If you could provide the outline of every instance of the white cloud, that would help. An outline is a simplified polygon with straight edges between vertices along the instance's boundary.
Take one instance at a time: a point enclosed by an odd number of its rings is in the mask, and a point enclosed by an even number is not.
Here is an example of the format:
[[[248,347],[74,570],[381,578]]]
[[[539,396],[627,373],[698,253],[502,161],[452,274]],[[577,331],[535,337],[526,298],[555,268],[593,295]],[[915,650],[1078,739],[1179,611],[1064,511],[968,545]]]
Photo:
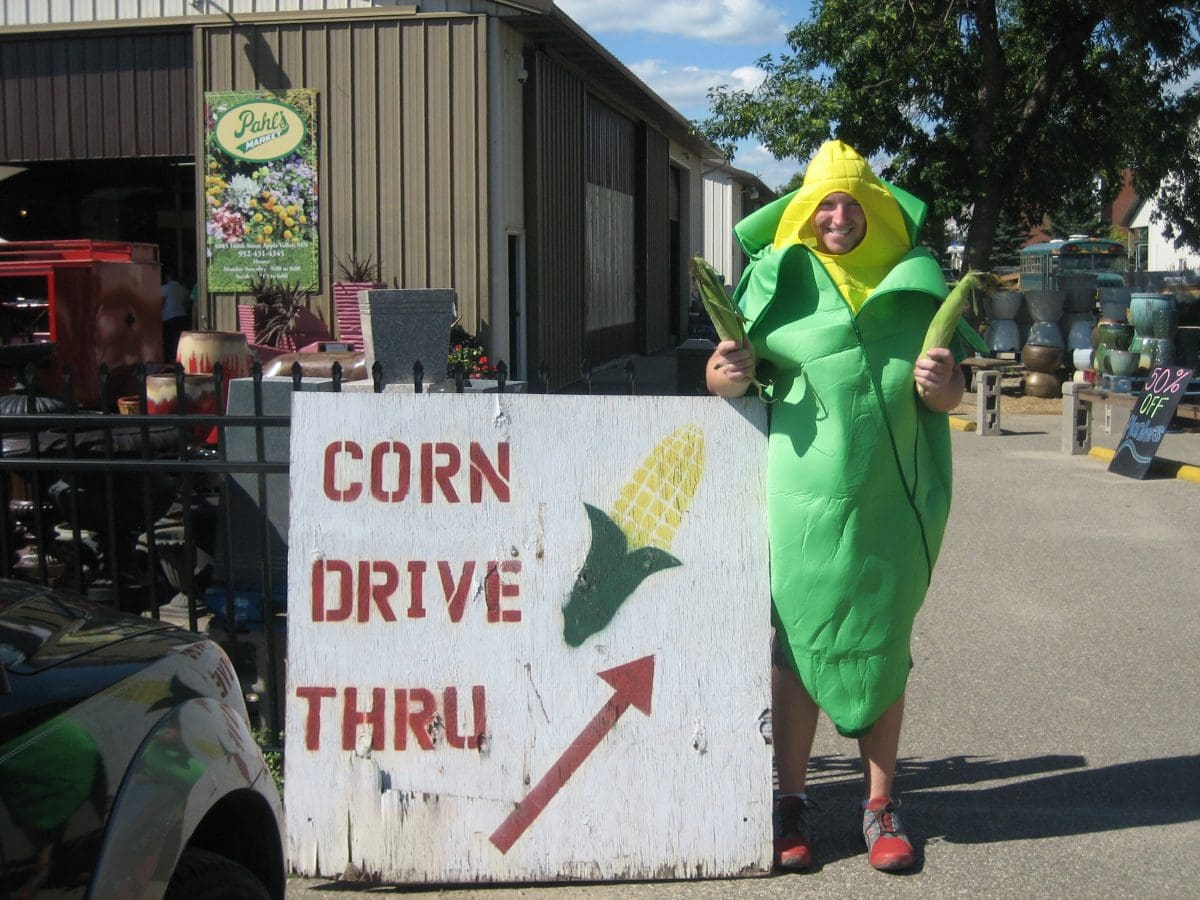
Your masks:
[[[579,24],[591,33],[640,31],[737,44],[761,44],[766,37],[772,42],[788,31],[784,8],[761,0],[648,0],[556,0],[558,6]]]
[[[673,107],[689,118],[702,118],[708,115],[707,91],[712,87],[723,84],[735,89],[750,90],[757,86],[764,78],[762,70],[749,66],[729,70],[711,69],[692,65],[674,66],[659,59],[649,59],[629,65],[630,70]]]
[[[774,157],[766,147],[760,144],[745,143],[737,147],[732,163],[736,167],[757,176],[761,181],[770,187],[776,188],[787,183],[795,173],[803,168],[805,164],[793,159],[780,160]]]

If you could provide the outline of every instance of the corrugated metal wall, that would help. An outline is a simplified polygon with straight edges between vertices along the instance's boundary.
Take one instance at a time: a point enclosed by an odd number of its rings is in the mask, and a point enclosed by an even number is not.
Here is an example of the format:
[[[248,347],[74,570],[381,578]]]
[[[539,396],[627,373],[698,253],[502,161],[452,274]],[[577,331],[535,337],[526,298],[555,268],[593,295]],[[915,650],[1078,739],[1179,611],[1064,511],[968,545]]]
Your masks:
[[[635,254],[637,250],[635,197],[638,153],[635,123],[595,97],[588,96],[585,103],[585,237],[586,259],[585,302],[588,353],[595,359],[607,359],[636,349],[637,294],[635,288]]]
[[[380,263],[384,280],[406,288],[449,287],[456,290],[463,327],[487,335],[489,242],[487,174],[486,23],[481,16],[263,24],[243,27],[205,27],[201,32],[203,90],[310,88],[318,91],[322,294],[311,302],[327,321],[333,321],[329,285],[341,259],[370,257]],[[223,298],[211,319],[217,327],[234,327],[237,318],[232,299]]]
[[[670,188],[677,183],[671,169],[669,154],[669,139],[647,126],[644,130],[642,178],[644,201],[639,215],[641,235],[639,239],[638,265],[642,272],[639,288],[642,294],[640,305],[645,311],[639,351],[651,353],[669,347],[678,319],[680,298],[672,292],[671,274],[672,258],[670,231]]]
[[[527,175],[527,228],[529,232],[529,299],[530,363],[534,368],[544,361],[550,368],[550,388],[557,388],[578,380],[578,367],[585,352],[584,303],[584,257],[583,126],[584,92],[582,82],[543,54],[536,53],[531,80],[536,100],[526,104],[527,127],[526,158],[531,170]]]
[[[191,156],[196,145],[191,32],[186,30],[170,32],[148,30],[122,34],[82,35],[63,33],[42,37],[23,35],[0,38],[0,161],[11,162],[169,156]]]
[[[6,0],[0,6],[0,25],[16,27],[35,25],[176,18],[198,18],[217,14],[240,18],[246,15],[275,12],[361,10],[375,8],[415,11],[416,4],[393,0]],[[421,7],[425,12],[442,11],[448,4],[443,0],[421,3]]]

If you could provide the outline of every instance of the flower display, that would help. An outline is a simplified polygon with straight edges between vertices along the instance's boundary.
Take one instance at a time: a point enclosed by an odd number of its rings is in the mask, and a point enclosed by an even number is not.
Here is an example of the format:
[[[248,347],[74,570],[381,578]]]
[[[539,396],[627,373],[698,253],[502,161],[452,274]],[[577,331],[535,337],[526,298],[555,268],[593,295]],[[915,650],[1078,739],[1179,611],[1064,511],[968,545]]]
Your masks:
[[[226,157],[225,172],[216,159],[211,159],[205,181],[206,204],[209,210],[206,231],[210,244],[247,242],[261,245],[271,243],[297,243],[314,239],[317,220],[314,170],[298,153],[285,158],[252,168],[243,163]]]
[[[466,377],[473,379],[490,379],[496,377],[496,372],[488,357],[482,344],[477,338],[458,326],[453,326],[447,363],[447,376],[452,379],[458,370],[462,370]]]
[[[315,128],[315,92],[299,89],[282,92],[217,92],[205,94],[206,146],[204,169],[205,238],[209,265],[209,285],[216,290],[245,290],[257,274],[266,274],[275,280],[313,284],[317,281],[318,211]],[[282,135],[290,135],[274,158],[260,151]]]

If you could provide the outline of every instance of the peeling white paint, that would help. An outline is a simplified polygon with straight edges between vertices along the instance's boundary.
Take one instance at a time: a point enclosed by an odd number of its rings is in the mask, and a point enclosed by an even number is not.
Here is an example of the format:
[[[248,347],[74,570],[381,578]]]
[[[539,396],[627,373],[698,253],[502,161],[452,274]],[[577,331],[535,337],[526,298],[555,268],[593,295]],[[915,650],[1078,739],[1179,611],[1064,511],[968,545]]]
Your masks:
[[[431,395],[419,403],[398,394],[326,395],[297,395],[293,416],[286,775],[289,858],[298,874],[334,876],[352,867],[390,883],[443,883],[725,877],[770,871],[771,762],[759,728],[760,712],[769,704],[769,599],[761,460],[765,445],[765,408],[754,399],[734,405],[708,398],[644,398],[513,395],[501,403],[487,395]],[[594,539],[584,503],[606,510],[661,437],[692,423],[706,435],[706,470],[669,550],[683,565],[655,572],[635,586],[613,618],[575,648],[565,642],[563,608]],[[401,436],[409,448],[476,442],[491,454],[498,439],[509,441],[511,498],[501,503],[485,488],[482,502],[470,503],[462,480],[459,502],[416,502],[416,482],[403,502],[384,503],[364,488],[359,501],[334,501],[325,495],[321,468],[327,445],[348,439],[368,449]],[[652,657],[654,682],[644,712],[598,674]],[[348,601],[332,575],[323,606],[335,616],[314,621],[313,565],[320,560],[324,573],[341,560],[353,585]],[[503,852],[494,837],[547,778],[555,789]],[[455,620],[439,560],[465,593]],[[609,434],[601,454],[563,436]],[[733,539],[709,524],[731,515],[742,523]],[[489,586],[487,562],[517,567]],[[342,747],[343,715],[354,717],[351,748]],[[728,584],[738,584],[739,603],[729,603]]]

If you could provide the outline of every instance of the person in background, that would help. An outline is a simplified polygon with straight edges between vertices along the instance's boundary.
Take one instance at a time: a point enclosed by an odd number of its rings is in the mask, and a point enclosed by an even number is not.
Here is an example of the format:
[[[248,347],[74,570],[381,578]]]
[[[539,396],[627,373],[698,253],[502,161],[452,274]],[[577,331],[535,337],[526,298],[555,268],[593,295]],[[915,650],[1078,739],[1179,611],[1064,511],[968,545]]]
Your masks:
[[[735,232],[750,260],[734,296],[746,318],[747,340],[719,342],[706,369],[709,391],[726,398],[742,396],[754,380],[767,385],[771,423],[768,445],[767,492],[773,620],[773,733],[779,789],[775,812],[775,859],[782,868],[802,869],[812,865],[806,777],[820,709],[827,714],[841,735],[857,739],[866,782],[861,821],[870,865],[886,872],[913,866],[915,850],[899,819],[893,785],[909,670],[911,630],[936,562],[950,507],[951,467],[948,416],[964,394],[964,375],[951,348],[921,349],[927,329],[947,290],[940,264],[915,242],[926,211],[924,202],[878,178],[853,147],[830,140],[815,154],[800,188],[738,222]]]
[[[161,292],[162,306],[163,358],[165,362],[174,362],[180,335],[189,327],[191,298],[189,290],[180,282],[173,271],[165,270]]]

